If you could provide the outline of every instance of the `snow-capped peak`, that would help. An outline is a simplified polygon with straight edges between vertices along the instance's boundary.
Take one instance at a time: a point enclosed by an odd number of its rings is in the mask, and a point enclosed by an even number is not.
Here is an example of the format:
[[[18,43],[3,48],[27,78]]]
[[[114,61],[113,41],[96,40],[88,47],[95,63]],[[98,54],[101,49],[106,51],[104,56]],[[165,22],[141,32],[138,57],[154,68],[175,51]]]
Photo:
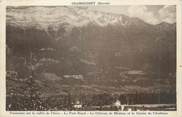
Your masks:
[[[77,7],[28,7],[22,8],[20,7],[16,8],[12,7],[7,9],[7,23],[11,25],[23,27],[35,27],[39,29],[43,29],[46,30],[50,27],[52,27],[53,30],[58,30],[59,26],[65,24],[72,27],[74,26],[79,27],[89,24],[87,23],[93,23],[101,26],[105,26],[109,24],[114,24],[127,25],[128,23],[128,21],[123,19],[124,16],[123,15],[119,15],[101,12],[96,11],[92,11],[90,10]]]

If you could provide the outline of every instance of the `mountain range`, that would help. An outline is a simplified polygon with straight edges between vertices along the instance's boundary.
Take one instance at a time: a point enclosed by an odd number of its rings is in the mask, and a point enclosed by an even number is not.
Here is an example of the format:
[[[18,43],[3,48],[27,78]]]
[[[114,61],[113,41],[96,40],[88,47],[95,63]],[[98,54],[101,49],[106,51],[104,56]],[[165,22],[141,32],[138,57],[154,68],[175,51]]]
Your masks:
[[[85,93],[119,93],[146,92],[161,91],[168,92],[172,90],[175,92],[176,83],[176,24],[170,24],[165,22],[155,25],[149,24],[138,18],[129,17],[124,15],[115,14],[96,11],[90,11],[84,8],[63,7],[58,11],[51,11],[50,8],[44,8],[49,10],[43,15],[35,9],[27,7],[20,9],[12,8],[7,9],[6,43],[7,47],[7,71],[17,71],[19,79],[26,79],[30,74],[28,67],[33,64],[35,74],[35,79],[37,83],[41,87],[42,96],[50,96],[54,95],[80,92]],[[54,17],[50,17],[51,13],[56,14]],[[21,9],[25,11],[22,13]]]

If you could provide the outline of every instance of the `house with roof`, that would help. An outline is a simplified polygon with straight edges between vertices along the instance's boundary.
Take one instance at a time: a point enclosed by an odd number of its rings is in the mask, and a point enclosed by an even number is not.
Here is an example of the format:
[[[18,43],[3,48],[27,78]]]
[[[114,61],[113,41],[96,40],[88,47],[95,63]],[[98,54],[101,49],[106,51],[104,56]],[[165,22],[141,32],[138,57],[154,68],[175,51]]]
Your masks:
[[[117,110],[123,111],[125,106],[121,104],[120,100],[116,100],[113,104],[113,106],[117,108]]]
[[[80,101],[78,99],[75,103],[74,105],[73,103],[73,108],[77,109],[81,109],[82,107],[82,105]]]

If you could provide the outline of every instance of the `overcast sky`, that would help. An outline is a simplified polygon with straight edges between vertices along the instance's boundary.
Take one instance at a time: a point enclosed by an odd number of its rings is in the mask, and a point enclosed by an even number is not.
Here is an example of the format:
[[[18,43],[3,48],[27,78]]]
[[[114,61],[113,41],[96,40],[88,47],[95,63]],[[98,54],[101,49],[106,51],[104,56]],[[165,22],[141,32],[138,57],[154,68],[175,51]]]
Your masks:
[[[89,7],[90,10],[95,10],[100,11],[113,13],[120,14],[124,14],[131,17],[137,17],[149,23],[153,24],[157,24],[163,22],[171,23],[175,23],[176,21],[176,9],[174,5],[165,6],[159,5],[153,5],[141,6],[136,6],[132,5],[134,6],[104,6],[97,6]]]
[[[166,6],[156,5],[149,5],[145,6],[139,5],[138,6],[134,5],[130,6],[94,6],[84,7],[85,9],[93,11],[91,10],[93,10],[111,13],[118,14],[123,14],[132,17],[137,17],[143,20],[148,23],[153,24],[158,24],[162,22],[173,23],[177,22],[176,21],[176,7],[173,5]],[[25,23],[29,24],[29,21],[27,20],[34,20],[38,22],[43,22],[58,20],[62,17],[62,14],[67,14],[63,7],[58,7],[60,6],[56,7],[13,7],[14,8],[8,7],[7,14],[7,19],[10,18],[11,20],[22,21]]]

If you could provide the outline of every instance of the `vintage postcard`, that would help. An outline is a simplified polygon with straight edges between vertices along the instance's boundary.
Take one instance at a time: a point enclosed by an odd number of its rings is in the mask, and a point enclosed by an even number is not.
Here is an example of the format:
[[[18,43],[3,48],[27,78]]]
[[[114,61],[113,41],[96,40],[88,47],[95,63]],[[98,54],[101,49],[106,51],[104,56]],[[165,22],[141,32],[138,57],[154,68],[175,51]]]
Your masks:
[[[163,117],[182,117],[181,110],[181,92],[182,64],[181,48],[182,50],[181,31],[181,2],[176,0],[163,0],[153,1],[147,0],[125,1],[103,1],[99,0],[95,1],[73,1],[75,0],[64,2],[47,0],[33,1],[10,0],[6,1],[1,0],[0,5],[1,14],[0,16],[1,28],[0,36],[1,51],[0,60],[1,93],[0,101],[2,104],[0,110],[0,116],[5,117],[14,116],[19,117],[36,116],[88,116],[90,117],[109,116],[125,117],[129,116],[138,117],[143,116],[150,117],[154,117],[158,116]]]

